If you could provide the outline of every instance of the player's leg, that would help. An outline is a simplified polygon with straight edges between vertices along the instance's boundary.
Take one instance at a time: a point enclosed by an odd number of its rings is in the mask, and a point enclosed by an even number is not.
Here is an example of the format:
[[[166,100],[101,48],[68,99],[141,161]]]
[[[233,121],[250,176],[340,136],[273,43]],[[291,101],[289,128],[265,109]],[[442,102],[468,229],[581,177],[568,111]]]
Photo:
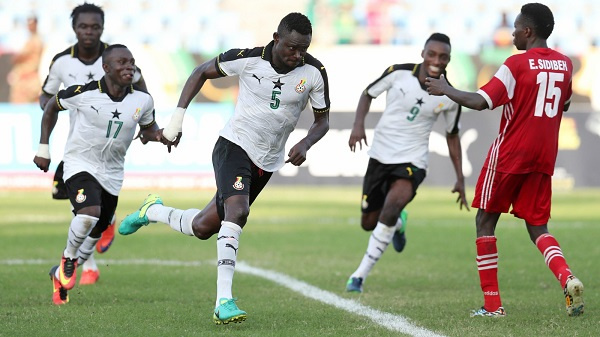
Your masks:
[[[479,209],[476,216],[476,229],[477,233],[476,246],[476,259],[481,288],[484,298],[484,305],[480,308],[472,311],[470,316],[504,317],[506,312],[502,306],[497,275],[498,271],[498,253],[495,232],[497,222],[502,212],[507,212],[510,206],[512,193],[518,181],[511,184],[509,176],[483,168],[477,183],[472,206]]]
[[[111,246],[114,241],[115,235],[116,214],[113,214],[112,218],[106,230],[102,234],[99,240],[96,245],[96,251],[101,254],[106,252]]]
[[[82,272],[79,283],[81,285],[87,285],[94,284],[99,280],[100,272],[94,258],[94,250],[102,235],[109,227],[118,203],[118,196],[115,196],[102,189],[102,201],[101,213],[97,223],[80,247],[78,251],[78,265],[82,265]]]
[[[63,252],[60,265],[56,270],[56,276],[63,287],[68,290],[72,288],[75,284],[76,278],[76,270],[78,258],[78,250],[97,223],[101,212],[101,195],[102,189],[94,178],[86,172],[82,172],[71,177],[66,183],[68,192],[75,214],[70,224],[66,246]]]
[[[213,319],[216,324],[226,324],[230,322],[241,322],[245,320],[247,315],[245,311],[239,309],[235,303],[232,293],[232,285],[242,229],[245,225],[250,211],[250,206],[266,185],[272,174],[255,166],[244,151],[238,146],[220,137],[213,153],[213,164],[216,178],[218,193],[216,200],[218,213],[223,220],[217,238],[217,294]]]
[[[527,179],[523,182],[523,187],[513,207],[513,212],[517,217],[522,218],[526,221],[526,225],[530,238],[542,254],[546,264],[560,283],[564,293],[566,302],[566,308],[568,316],[578,316],[584,313],[583,288],[583,284],[572,273],[563,254],[562,250],[558,242],[554,236],[548,232],[547,223],[550,217],[551,199],[551,176],[539,173],[532,173],[527,175]]]

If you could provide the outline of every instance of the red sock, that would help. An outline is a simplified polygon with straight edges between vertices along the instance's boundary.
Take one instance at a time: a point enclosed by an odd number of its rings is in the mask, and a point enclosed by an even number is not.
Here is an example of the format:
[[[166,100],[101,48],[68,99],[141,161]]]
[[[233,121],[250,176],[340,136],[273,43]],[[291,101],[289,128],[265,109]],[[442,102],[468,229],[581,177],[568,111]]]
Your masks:
[[[477,255],[477,265],[480,279],[480,283],[484,296],[484,308],[490,312],[495,311],[502,306],[499,291],[497,275],[497,267],[498,255],[495,236],[484,236],[476,239]]]
[[[562,253],[562,251],[556,239],[550,234],[544,234],[539,236],[535,243],[537,247],[544,256],[545,262],[558,280],[563,288],[567,281],[568,277],[572,275],[568,265]]]

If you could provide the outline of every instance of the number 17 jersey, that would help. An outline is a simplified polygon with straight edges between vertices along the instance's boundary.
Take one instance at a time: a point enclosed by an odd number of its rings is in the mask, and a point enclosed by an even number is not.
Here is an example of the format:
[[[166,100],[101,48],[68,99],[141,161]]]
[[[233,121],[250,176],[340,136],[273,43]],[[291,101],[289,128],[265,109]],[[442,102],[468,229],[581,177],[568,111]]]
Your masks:
[[[488,153],[484,167],[500,172],[516,174],[539,172],[552,175],[557,157],[559,129],[565,103],[570,102],[572,91],[572,62],[568,57],[549,48],[533,48],[523,53],[509,57],[489,82],[479,89],[478,93],[485,98],[490,109],[503,105],[503,109],[499,132]]]

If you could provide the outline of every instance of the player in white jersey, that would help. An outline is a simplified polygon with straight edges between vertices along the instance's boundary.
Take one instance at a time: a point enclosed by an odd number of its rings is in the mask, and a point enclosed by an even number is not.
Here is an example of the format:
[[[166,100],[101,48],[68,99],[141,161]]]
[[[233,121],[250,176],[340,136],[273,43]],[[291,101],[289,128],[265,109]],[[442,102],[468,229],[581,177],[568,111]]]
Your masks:
[[[135,71],[135,61],[130,51],[124,45],[110,45],[103,53],[103,68],[106,75],[99,80],[83,85],[75,85],[61,91],[45,106],[41,129],[40,144],[33,162],[46,173],[50,164],[49,141],[50,135],[56,123],[59,110],[70,110],[72,119],[65,151],[64,175],[68,194],[75,215],[70,225],[66,247],[62,254],[61,263],[51,269],[50,276],[53,283],[53,303],[61,306],[69,301],[67,291],[75,286],[76,276],[76,268],[91,255],[100,235],[107,227],[117,206],[118,196],[123,182],[125,154],[135,136],[136,126],[140,125],[140,136],[146,141],[160,141],[160,133],[154,118],[154,104],[151,96],[132,84]]]
[[[85,84],[91,81],[100,80],[104,74],[101,56],[103,52],[108,45],[100,40],[103,31],[104,21],[104,13],[102,9],[94,4],[85,3],[74,8],[71,14],[72,26],[78,42],[54,57],[49,68],[49,73],[42,87],[42,92],[40,96],[40,105],[43,110],[49,99],[57,94],[61,86],[66,88],[76,84]],[[52,193],[53,199],[68,199],[66,188],[63,177],[63,169],[64,161],[61,161],[57,167],[54,175]],[[83,272],[79,281],[81,285],[93,284],[98,280],[100,273],[92,254],[88,260],[83,265]],[[113,242],[114,236],[114,217],[107,230],[103,232],[101,239],[97,242],[96,249],[99,254],[107,251]],[[133,82],[143,90],[148,91],[140,71],[137,67]]]
[[[213,163],[217,187],[217,194],[202,211],[196,209],[180,210],[162,205],[162,200],[156,195],[149,195],[140,209],[123,220],[119,228],[121,234],[130,234],[151,221],[166,223],[179,232],[205,240],[218,233],[217,242],[218,269],[216,302],[213,319],[216,324],[226,324],[230,322],[240,322],[246,319],[246,313],[238,308],[232,295],[232,284],[240,236],[249,214],[250,206],[267,183],[272,174],[287,162],[297,166],[305,162],[308,149],[324,136],[328,130],[329,104],[327,75],[323,65],[307,52],[312,36],[312,28],[309,19],[300,13],[290,13],[282,19],[272,41],[267,46],[250,49],[232,49],[197,67],[188,79],[184,87],[176,110],[172,116],[169,124],[162,132],[162,137],[174,146],[179,142],[185,109],[207,80],[227,76],[239,75],[239,94],[234,114],[221,132],[213,152]],[[293,131],[301,113],[310,100],[315,120],[306,137],[291,148],[286,161],[284,150],[289,134]]]
[[[360,97],[353,128],[349,140],[350,151],[355,151],[357,142],[362,150],[362,141],[368,146],[364,123],[372,100],[387,91],[386,107],[375,129],[372,145],[368,152],[370,158],[363,184],[361,227],[367,231],[372,231],[366,251],[358,268],[349,278],[346,284],[346,290],[350,292],[362,292],[364,283],[369,273],[384,252],[390,242],[394,242],[394,248],[401,253],[406,243],[405,235],[406,219],[405,206],[415,197],[417,188],[425,178],[428,164],[429,140],[434,123],[440,115],[444,116],[446,123],[446,136],[450,158],[453,164],[457,179],[453,191],[459,194],[457,201],[468,210],[462,166],[461,149],[459,129],[460,106],[445,96],[431,96],[426,92],[424,84],[426,76],[437,77],[445,73],[446,67],[450,60],[451,41],[445,34],[435,33],[428,38],[421,54],[423,62],[419,64],[398,64],[390,66],[379,78],[369,85]]]

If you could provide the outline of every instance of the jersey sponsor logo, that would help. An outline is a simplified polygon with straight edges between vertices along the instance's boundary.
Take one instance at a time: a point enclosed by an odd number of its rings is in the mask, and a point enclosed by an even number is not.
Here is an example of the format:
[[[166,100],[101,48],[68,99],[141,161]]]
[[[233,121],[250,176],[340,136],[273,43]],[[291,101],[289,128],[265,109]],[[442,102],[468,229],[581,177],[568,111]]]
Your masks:
[[[72,78],[76,81],[77,79],[76,75],[70,74],[67,75]]]
[[[257,75],[253,74],[252,73],[252,77],[256,79],[257,79],[258,83],[260,84],[262,79],[265,77],[260,77],[260,79]]]
[[[137,108],[132,117],[132,118],[135,122],[139,121],[140,117],[141,108]]]
[[[84,189],[79,189],[76,198],[75,198],[77,203],[83,203],[86,199],[87,198],[85,194],[84,193]]]
[[[237,190],[243,190],[244,188],[244,184],[242,182],[242,177],[238,177],[240,176],[236,177],[236,180],[233,185],[233,188]]]
[[[237,55],[238,56],[243,57],[244,55],[243,56],[244,50],[240,50]]]
[[[81,93],[81,86],[78,86],[74,91],[74,93]]]
[[[99,107],[98,109],[91,105],[90,108],[97,112],[98,116],[99,114]]]
[[[301,78],[300,83],[298,83],[295,87],[295,91],[300,94],[304,92],[306,88],[305,83],[306,85],[306,80]]]

